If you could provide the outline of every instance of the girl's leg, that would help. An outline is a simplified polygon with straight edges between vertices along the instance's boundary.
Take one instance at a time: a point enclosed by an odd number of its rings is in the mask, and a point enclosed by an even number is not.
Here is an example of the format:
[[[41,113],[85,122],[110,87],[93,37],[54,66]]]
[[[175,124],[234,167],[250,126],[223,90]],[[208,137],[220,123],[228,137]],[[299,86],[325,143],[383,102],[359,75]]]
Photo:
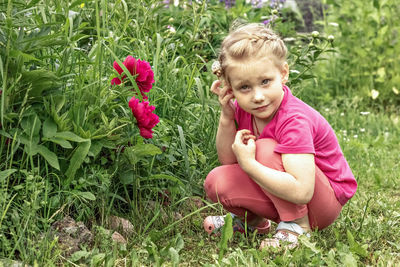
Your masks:
[[[317,166],[316,171],[316,176],[314,194],[311,200],[307,205],[308,209],[308,215],[310,223],[312,229],[321,229],[325,228],[334,222],[337,218],[342,210],[342,206],[337,199],[328,179],[321,170]]]
[[[342,208],[340,204],[337,200],[327,178],[320,169],[316,166],[316,175],[314,195],[310,202],[306,205],[297,205],[277,197],[264,190],[257,184],[242,170],[238,164],[224,165],[216,168],[210,172],[205,181],[204,186],[206,193],[212,201],[221,203],[225,209],[243,218],[247,212],[248,221],[256,220],[260,218],[266,218],[274,221],[278,223],[281,221],[295,221],[302,218],[308,214],[309,221],[312,228],[323,229],[332,223],[338,216]],[[277,141],[270,139],[261,139],[256,141],[256,159],[265,166],[284,172],[281,155],[273,151]]]
[[[341,211],[342,207],[338,201],[331,186],[330,185],[329,180],[321,170],[316,165],[316,172],[314,192],[313,198],[311,200],[307,205],[297,205],[279,198],[264,190],[264,192],[273,203],[279,215],[279,219],[283,221],[294,221],[304,217],[307,213],[311,229],[315,228],[322,229],[332,224],[339,215]],[[257,148],[256,153],[256,159],[265,166],[281,171],[285,171],[282,164],[281,155],[273,151],[276,143],[273,139],[261,139],[256,141]]]
[[[220,202],[226,210],[233,213],[239,217],[243,218],[247,218],[248,222],[254,222],[262,218],[267,218],[276,221],[279,219],[279,215],[270,199],[265,194],[258,184],[257,184],[242,170],[238,164],[233,164],[231,165],[223,165],[212,170],[208,175],[204,183],[205,192],[210,199],[215,203]]]

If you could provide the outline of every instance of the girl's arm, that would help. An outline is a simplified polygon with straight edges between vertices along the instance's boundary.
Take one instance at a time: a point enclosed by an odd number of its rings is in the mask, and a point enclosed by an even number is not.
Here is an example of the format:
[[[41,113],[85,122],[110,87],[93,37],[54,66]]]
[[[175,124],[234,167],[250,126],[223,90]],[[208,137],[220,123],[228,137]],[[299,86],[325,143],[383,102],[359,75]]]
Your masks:
[[[286,172],[281,172],[265,166],[255,160],[255,152],[256,146],[254,140],[250,139],[246,142],[242,141],[248,139],[245,137],[251,133],[247,130],[242,130],[237,133],[234,143],[232,147],[240,166],[254,181],[267,191],[276,196],[283,199],[296,204],[307,204],[311,199],[314,193],[315,177],[315,163],[313,154],[282,154],[282,160],[284,168]]]
[[[216,145],[219,162],[224,165],[229,164],[233,164],[237,162],[236,156],[233,152],[232,147],[235,137],[236,131],[236,126],[234,120],[224,118],[222,114],[221,114],[218,128],[216,138]]]
[[[235,139],[236,129],[234,118],[235,108],[232,100],[233,96],[231,89],[227,86],[219,87],[221,85],[221,81],[218,80],[213,83],[211,87],[211,91],[218,96],[221,107],[221,113],[217,132],[216,141],[216,146],[217,150],[218,158],[221,164],[232,164],[237,162],[236,157],[232,150],[232,145]]]

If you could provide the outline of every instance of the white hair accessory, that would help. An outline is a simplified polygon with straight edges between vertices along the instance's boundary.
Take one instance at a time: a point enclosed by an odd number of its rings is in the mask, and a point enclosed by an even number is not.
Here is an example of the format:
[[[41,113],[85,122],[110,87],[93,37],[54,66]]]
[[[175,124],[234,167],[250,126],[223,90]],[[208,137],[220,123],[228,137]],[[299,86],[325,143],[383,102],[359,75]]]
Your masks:
[[[219,61],[214,61],[211,67],[212,73],[219,77],[220,77],[222,73],[221,74],[222,69],[221,71],[221,66]]]

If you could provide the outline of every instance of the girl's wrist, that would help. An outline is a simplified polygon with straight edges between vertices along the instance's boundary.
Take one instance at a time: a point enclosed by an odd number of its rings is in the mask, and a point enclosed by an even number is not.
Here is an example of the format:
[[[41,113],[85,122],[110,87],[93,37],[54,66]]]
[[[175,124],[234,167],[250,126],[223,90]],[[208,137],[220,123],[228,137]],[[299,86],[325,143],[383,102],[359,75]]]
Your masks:
[[[221,113],[220,120],[220,125],[231,125],[233,123],[234,125],[234,118],[232,118],[225,116],[222,114]]]
[[[239,160],[239,164],[243,171],[244,171],[248,174],[250,174],[251,170],[253,170],[255,169],[258,162],[257,163],[256,159],[249,159],[247,158],[240,161]]]

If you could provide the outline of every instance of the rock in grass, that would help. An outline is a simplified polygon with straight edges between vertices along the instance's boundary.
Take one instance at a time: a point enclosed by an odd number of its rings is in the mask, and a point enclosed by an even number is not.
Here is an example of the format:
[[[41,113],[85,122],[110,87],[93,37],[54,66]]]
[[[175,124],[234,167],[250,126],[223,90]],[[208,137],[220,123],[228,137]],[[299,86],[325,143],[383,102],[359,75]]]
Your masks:
[[[121,244],[127,244],[127,242],[123,236],[119,233],[115,231],[112,235],[111,237],[113,241]]]
[[[61,220],[54,222],[51,228],[54,236],[58,238],[58,243],[64,252],[64,255],[68,256],[79,250],[82,245],[91,245],[93,239],[93,235],[85,225],[81,222],[75,222],[75,220],[68,216],[66,216]]]
[[[110,216],[108,221],[110,229],[114,230],[115,231],[121,231],[122,234],[126,237],[132,235],[134,231],[134,228],[132,224],[129,220],[116,216]]]

